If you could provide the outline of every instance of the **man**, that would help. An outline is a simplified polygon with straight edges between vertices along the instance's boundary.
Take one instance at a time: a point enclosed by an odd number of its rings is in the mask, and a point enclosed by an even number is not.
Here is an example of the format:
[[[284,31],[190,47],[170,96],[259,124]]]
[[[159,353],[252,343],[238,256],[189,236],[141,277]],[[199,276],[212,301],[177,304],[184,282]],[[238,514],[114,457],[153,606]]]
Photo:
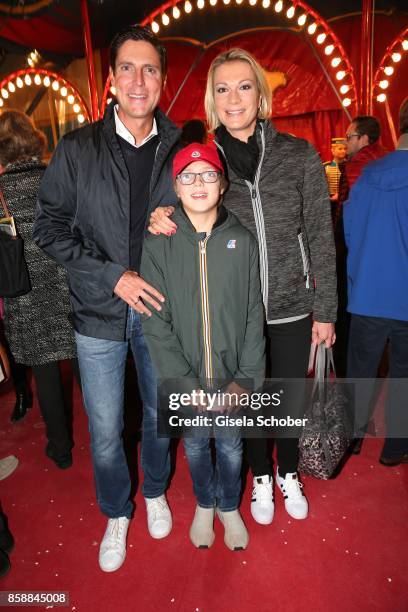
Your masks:
[[[353,119],[346,132],[347,151],[348,159],[341,167],[338,195],[334,213],[334,227],[336,250],[338,301],[338,315],[336,325],[336,334],[337,340],[333,350],[336,372],[339,377],[345,377],[347,369],[347,353],[349,329],[349,315],[346,310],[347,304],[346,248],[344,238],[342,211],[343,205],[347,199],[351,188],[362,172],[366,164],[384,155],[386,152],[378,142],[380,135],[380,122],[373,116],[359,116]],[[359,443],[353,450],[359,452]]]
[[[408,412],[406,408],[406,395],[401,402],[401,380],[398,385],[394,379],[408,379],[408,97],[400,108],[400,128],[401,136],[395,151],[368,165],[351,191],[349,199],[344,208],[344,220],[345,236],[348,249],[347,265],[348,283],[348,310],[351,314],[347,377],[374,379],[386,341],[390,340],[390,377],[387,418],[389,429],[380,459],[382,465],[395,466],[402,462],[408,462]],[[370,388],[365,384],[361,409],[367,410],[370,397]],[[365,418],[360,433],[364,435]]]
[[[347,152],[346,146],[347,142],[345,138],[336,137],[331,139],[331,152],[333,157],[332,161],[324,163],[324,166],[328,183],[330,199],[332,203],[333,207],[338,199],[339,182],[341,174],[340,166],[344,163]]]
[[[379,121],[374,116],[358,116],[353,119],[346,132],[347,150],[347,159],[339,181],[339,191],[337,213],[337,218],[341,211],[341,206],[347,199],[351,188],[362,172],[366,164],[386,154],[385,149],[378,143],[380,136],[381,130]]]
[[[129,342],[135,360],[144,413],[141,458],[144,474],[143,493],[146,501],[149,533],[155,538],[167,537],[172,527],[171,514],[164,495],[170,471],[169,440],[157,438],[157,397],[155,374],[141,328],[141,313],[151,315],[150,306],[160,311],[164,297],[138,275],[147,217],[156,206],[177,201],[172,185],[172,159],[178,147],[179,131],[157,108],[166,77],[166,50],[148,28],[132,26],[116,35],[110,46],[110,77],[116,92],[117,105],[109,105],[102,120],[66,135],[58,145],[43,180],[39,195],[39,208],[34,234],[37,244],[67,269],[70,277],[71,297],[85,407],[88,415],[97,498],[102,512],[108,517],[108,525],[99,552],[100,568],[105,571],[116,571],[125,559],[127,530],[133,507],[130,498],[130,480],[122,439],[125,366]]]

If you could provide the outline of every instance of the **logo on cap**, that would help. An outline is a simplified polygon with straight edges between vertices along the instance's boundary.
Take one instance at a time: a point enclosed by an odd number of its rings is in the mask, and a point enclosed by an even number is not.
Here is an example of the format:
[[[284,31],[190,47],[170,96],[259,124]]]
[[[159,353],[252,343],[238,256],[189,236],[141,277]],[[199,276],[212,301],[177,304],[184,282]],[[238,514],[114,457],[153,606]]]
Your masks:
[[[197,158],[201,156],[201,155],[199,151],[194,151],[191,153],[191,157],[193,158]]]

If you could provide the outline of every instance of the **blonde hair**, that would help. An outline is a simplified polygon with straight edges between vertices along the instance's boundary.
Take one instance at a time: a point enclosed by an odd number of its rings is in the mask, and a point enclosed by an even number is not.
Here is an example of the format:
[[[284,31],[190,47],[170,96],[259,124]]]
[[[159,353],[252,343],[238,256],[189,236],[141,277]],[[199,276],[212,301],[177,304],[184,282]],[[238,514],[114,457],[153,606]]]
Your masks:
[[[209,69],[207,80],[204,104],[209,130],[213,132],[221,123],[216,112],[214,94],[214,78],[215,70],[224,63],[234,61],[243,61],[250,65],[254,74],[256,83],[260,96],[260,103],[258,111],[258,118],[263,119],[269,118],[272,108],[272,98],[271,91],[262,68],[255,58],[248,52],[239,48],[233,48],[228,51],[219,54],[213,61]]]

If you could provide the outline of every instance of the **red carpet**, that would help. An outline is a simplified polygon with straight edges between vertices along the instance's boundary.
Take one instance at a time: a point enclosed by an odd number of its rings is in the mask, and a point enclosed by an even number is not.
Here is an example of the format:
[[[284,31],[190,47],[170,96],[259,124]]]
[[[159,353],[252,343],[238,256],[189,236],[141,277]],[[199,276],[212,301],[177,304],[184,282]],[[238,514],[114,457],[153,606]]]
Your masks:
[[[189,541],[188,531],[195,505],[182,444],[178,449],[176,470],[168,495],[174,518],[174,528],[168,539],[155,541],[147,533],[144,503],[139,491],[136,496],[136,512],[130,528],[126,563],[117,573],[105,574],[99,570],[97,559],[99,541],[104,532],[106,519],[101,515],[95,502],[86,421],[78,389],[74,393],[74,466],[66,471],[59,470],[44,456],[44,430],[36,402],[24,421],[15,425],[8,423],[15,396],[5,388],[0,392],[0,457],[15,453],[21,464],[10,477],[0,483],[0,498],[16,541],[15,549],[11,554],[12,570],[1,582],[0,590],[69,591],[70,597],[69,610],[92,612],[152,611],[165,610],[186,612],[309,611],[317,612],[364,611],[402,612],[408,609],[407,551],[408,465],[387,469],[378,463],[381,440],[366,440],[360,456],[353,457],[336,480],[327,482],[303,478],[311,510],[307,521],[294,521],[285,513],[280,492],[276,491],[276,510],[273,525],[265,527],[255,524],[249,514],[249,488],[247,484],[241,511],[250,531],[250,545],[246,552],[232,553],[224,546],[221,525],[216,523],[216,541],[211,551],[195,550]]]

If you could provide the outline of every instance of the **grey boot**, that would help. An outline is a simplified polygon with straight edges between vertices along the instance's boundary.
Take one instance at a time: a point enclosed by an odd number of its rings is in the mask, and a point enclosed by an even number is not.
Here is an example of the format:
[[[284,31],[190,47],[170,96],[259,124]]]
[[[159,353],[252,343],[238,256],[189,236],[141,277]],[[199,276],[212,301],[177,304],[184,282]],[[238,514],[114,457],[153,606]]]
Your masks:
[[[233,511],[225,512],[222,511],[217,508],[217,513],[219,518],[223,524],[225,529],[224,540],[225,544],[231,551],[245,550],[249,542],[249,535],[238,509]]]
[[[215,538],[215,534],[213,529],[213,525],[215,512],[214,508],[204,508],[197,506],[194,518],[189,533],[192,543],[198,548],[206,549],[211,547]]]

